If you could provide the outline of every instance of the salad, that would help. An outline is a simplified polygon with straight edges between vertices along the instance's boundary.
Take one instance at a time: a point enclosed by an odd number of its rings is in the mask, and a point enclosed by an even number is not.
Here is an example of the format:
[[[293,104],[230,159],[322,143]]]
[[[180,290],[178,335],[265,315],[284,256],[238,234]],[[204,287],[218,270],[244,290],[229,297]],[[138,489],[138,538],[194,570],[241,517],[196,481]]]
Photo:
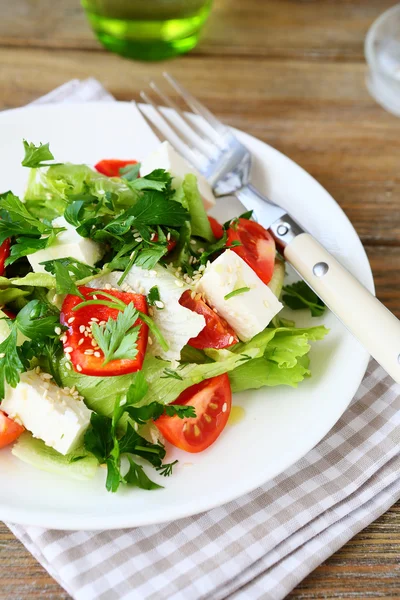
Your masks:
[[[0,194],[0,448],[11,445],[13,455],[38,468],[81,479],[93,477],[100,465],[106,468],[106,489],[113,492],[123,485],[149,490],[161,487],[151,467],[163,476],[170,476],[177,461],[167,462],[170,445],[190,453],[205,451],[223,434],[231,411],[232,393],[276,385],[296,386],[310,375],[309,358],[310,342],[323,339],[328,330],[323,326],[301,329],[279,315],[284,303],[293,309],[310,309],[313,316],[321,316],[326,307],[302,281],[284,287],[285,266],[283,258],[277,254],[273,237],[246,212],[222,225],[206,213],[216,203],[208,182],[165,142],[140,164],[134,160],[102,160],[95,166],[55,162],[48,144],[24,143],[23,166],[30,169],[26,192],[22,200],[10,191]]]

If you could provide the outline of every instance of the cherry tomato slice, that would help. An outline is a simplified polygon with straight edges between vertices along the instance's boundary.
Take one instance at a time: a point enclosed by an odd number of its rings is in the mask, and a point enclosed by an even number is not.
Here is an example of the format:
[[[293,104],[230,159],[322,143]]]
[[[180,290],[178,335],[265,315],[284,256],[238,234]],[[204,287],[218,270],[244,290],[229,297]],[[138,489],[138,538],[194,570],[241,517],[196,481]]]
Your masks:
[[[98,322],[107,322],[108,318],[116,319],[119,311],[103,305],[90,305],[74,311],[73,308],[83,301],[80,297],[73,295],[67,295],[62,306],[60,318],[61,323],[68,327],[63,343],[66,354],[70,359],[75,371],[86,375],[99,376],[114,376],[134,372],[140,370],[142,366],[146,349],[148,336],[148,327],[139,318],[135,325],[140,325],[140,330],[137,342],[137,356],[133,359],[113,360],[103,366],[104,358],[103,351],[94,348],[90,331],[94,318]],[[147,304],[145,296],[138,294],[108,290],[107,293],[122,301],[127,305],[132,302],[139,311],[147,314]],[[110,300],[101,294],[102,290],[81,286],[79,290],[86,300],[92,300],[93,296],[89,292],[95,292],[97,299]]]
[[[213,217],[208,215],[208,219],[213,233],[216,239],[221,239],[223,236],[223,228],[221,224]]]
[[[16,317],[15,313],[8,309],[9,308],[3,307],[2,306],[1,310],[7,317],[11,319],[15,319]]]
[[[7,238],[0,246],[0,276],[3,276],[5,272],[5,262],[8,257],[9,257],[10,253],[11,242],[10,238]]]
[[[258,223],[246,219],[240,218],[236,224],[228,228],[228,245],[231,245],[233,241],[238,241],[243,245],[232,248],[255,272],[264,283],[268,284],[272,277],[274,268],[276,251],[274,240],[268,231]]]
[[[203,451],[215,442],[225,427],[230,413],[232,395],[228,376],[225,374],[206,380],[185,390],[173,404],[187,405],[195,407],[196,417],[192,418],[181,419],[177,416],[171,417],[164,415],[155,421],[155,424],[166,440],[175,446],[188,452],[195,453]]]
[[[212,310],[201,298],[199,293],[193,299],[190,290],[184,292],[179,301],[181,305],[193,311],[204,316],[206,322],[206,326],[195,338],[191,338],[187,343],[192,346],[199,349],[210,348],[222,349],[231,346],[239,341],[234,331],[226,321]]]
[[[120,169],[126,167],[124,166],[136,164],[139,161],[133,160],[106,159],[104,159],[95,164],[95,169],[99,172],[109,177],[120,177]]]
[[[10,444],[16,440],[24,431],[24,427],[8,417],[4,412],[0,411],[0,449]]]

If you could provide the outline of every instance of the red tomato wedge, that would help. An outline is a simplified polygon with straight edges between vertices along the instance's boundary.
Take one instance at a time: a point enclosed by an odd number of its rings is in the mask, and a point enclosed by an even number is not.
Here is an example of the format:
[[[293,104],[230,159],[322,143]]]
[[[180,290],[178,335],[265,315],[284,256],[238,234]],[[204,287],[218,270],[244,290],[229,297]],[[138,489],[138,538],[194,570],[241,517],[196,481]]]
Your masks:
[[[204,316],[206,322],[206,326],[195,338],[191,338],[187,343],[192,346],[199,349],[210,348],[222,349],[231,346],[239,341],[234,331],[225,320],[213,311],[201,298],[199,293],[193,299],[190,290],[184,292],[179,301],[181,305],[195,312]]]
[[[7,317],[11,319],[15,319],[16,317],[15,313],[12,312],[12,311],[5,307],[2,307],[1,310]]]
[[[11,242],[10,238],[7,238],[0,246],[0,276],[3,276],[5,272],[5,262],[8,257],[9,257],[10,253]]]
[[[68,329],[63,340],[65,354],[70,357],[71,362],[75,371],[86,375],[99,376],[113,376],[125,374],[140,370],[142,366],[146,349],[148,337],[148,327],[139,318],[135,325],[141,325],[137,343],[137,356],[133,359],[113,360],[103,366],[104,358],[103,352],[92,344],[93,338],[90,331],[93,322],[105,323],[109,318],[116,319],[120,311],[103,305],[90,305],[74,311],[73,308],[83,301],[80,297],[73,295],[67,295],[62,306],[60,320]],[[122,301],[127,305],[132,302],[137,309],[145,314],[148,314],[146,297],[139,294],[107,290],[107,293]],[[111,300],[101,295],[103,291],[83,286],[78,288],[86,300],[93,300],[93,295],[89,293],[94,291],[98,300]]]
[[[8,417],[4,412],[0,411],[0,449],[10,444],[16,440],[23,432],[25,430],[24,427]]]
[[[203,451],[215,442],[225,427],[231,410],[231,401],[232,395],[228,376],[225,374],[206,380],[185,390],[173,404],[187,405],[195,407],[196,417],[183,419],[176,416],[172,417],[165,415],[156,420],[155,424],[166,440],[175,446],[188,452],[195,453]]]
[[[274,240],[268,231],[258,223],[247,219],[239,218],[237,224],[231,226],[228,230],[228,247],[233,241],[238,241],[243,245],[232,248],[255,272],[264,283],[268,284],[272,277],[274,268],[276,251]]]
[[[212,230],[212,232],[216,239],[219,239],[223,237],[223,228],[221,224],[213,217],[208,215],[208,219]]]
[[[129,165],[137,164],[138,161],[134,160],[105,159],[104,159],[95,164],[95,169],[99,172],[109,177],[120,177],[120,169],[125,167]]]

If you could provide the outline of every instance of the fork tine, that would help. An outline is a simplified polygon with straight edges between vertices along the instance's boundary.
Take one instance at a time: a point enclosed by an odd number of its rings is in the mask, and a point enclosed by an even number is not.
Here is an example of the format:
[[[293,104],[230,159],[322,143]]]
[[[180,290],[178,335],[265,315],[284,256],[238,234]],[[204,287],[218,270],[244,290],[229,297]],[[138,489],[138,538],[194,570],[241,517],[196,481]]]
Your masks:
[[[191,134],[195,134],[205,146],[205,150],[211,157],[213,154],[208,147],[209,142],[215,143],[215,136],[211,136],[194,121],[189,119],[176,102],[171,97],[158,87],[158,85],[152,80],[149,85],[152,89],[161,99],[164,105],[168,106],[174,110],[177,113],[184,123],[186,128],[189,128]]]
[[[205,119],[210,126],[217,132],[223,135],[229,133],[228,128],[222,123],[202,104],[180,84],[167,72],[163,72],[164,77],[176,91],[185,101],[192,110],[194,112]]]
[[[159,108],[145,92],[141,91],[140,94],[141,98],[149,105],[153,107],[163,125],[169,131],[169,135],[156,124],[151,117],[146,114],[142,107],[138,105],[138,108],[153,131],[156,133],[157,137],[161,137],[162,141],[166,140],[173,146],[178,153],[183,154],[181,148],[175,142],[174,137],[179,140],[180,143],[185,150],[184,155],[198,170],[202,171],[202,166],[196,153],[188,145],[176,131],[175,128],[171,127],[164,117]],[[207,160],[209,160],[203,154],[202,156]],[[170,135],[172,131],[173,136]]]
[[[137,110],[138,109],[142,116],[145,120],[147,124],[159,140],[162,142],[168,141],[162,130],[148,117],[140,104],[134,101],[132,101],[136,106]]]
[[[170,117],[162,113],[159,107],[143,90],[140,94],[142,98],[146,103],[151,105],[157,113],[162,120],[163,124],[165,124],[173,133],[179,140],[183,144],[193,153],[197,152],[202,155],[203,158],[208,159],[208,157],[205,153],[199,146],[195,147],[191,142],[191,145],[188,144],[186,139],[182,136],[182,132],[178,128],[172,121]]]

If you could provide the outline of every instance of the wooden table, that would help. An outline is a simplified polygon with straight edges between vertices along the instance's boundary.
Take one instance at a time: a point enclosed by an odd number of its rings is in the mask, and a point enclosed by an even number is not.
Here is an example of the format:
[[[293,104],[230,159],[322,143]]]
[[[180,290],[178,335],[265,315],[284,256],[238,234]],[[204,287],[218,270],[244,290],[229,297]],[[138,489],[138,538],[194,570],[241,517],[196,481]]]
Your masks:
[[[383,111],[369,96],[365,87],[366,69],[363,56],[363,41],[369,25],[382,11],[394,4],[392,0],[215,0],[215,6],[200,45],[191,54],[169,62],[167,67],[221,118],[269,143],[289,156],[311,173],[335,198],[353,222],[366,248],[374,272],[378,296],[400,317],[400,120]],[[99,79],[119,100],[138,99],[138,92],[148,77],[158,75],[166,64],[131,62],[105,52],[96,41],[85,21],[78,0],[15,0],[0,2],[0,110],[23,105],[70,79],[92,77]],[[290,599],[333,598],[400,598],[400,507],[399,503],[318,568],[292,592]],[[5,527],[0,525],[0,600],[63,599],[69,598]]]

